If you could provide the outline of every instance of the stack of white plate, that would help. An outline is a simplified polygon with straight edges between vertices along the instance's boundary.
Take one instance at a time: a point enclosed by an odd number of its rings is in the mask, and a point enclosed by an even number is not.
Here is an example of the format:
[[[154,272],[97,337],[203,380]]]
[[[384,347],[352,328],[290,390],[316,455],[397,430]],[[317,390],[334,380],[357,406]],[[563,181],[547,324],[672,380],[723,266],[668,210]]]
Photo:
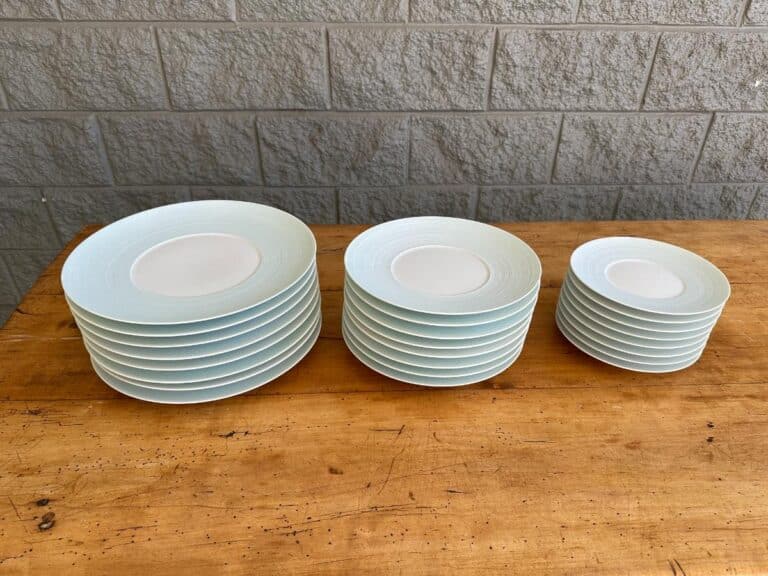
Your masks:
[[[660,373],[676,371],[688,367],[698,360],[730,294],[729,282],[720,270],[704,258],[676,246],[648,239],[627,237],[610,237],[587,242],[574,251],[560,295],[557,311],[557,323],[564,336],[583,352],[611,365],[635,371]]]
[[[541,274],[540,261],[532,249],[518,238],[496,227],[462,219],[433,217],[418,217],[391,221],[369,229],[353,240],[345,254],[345,274],[343,335],[348,348],[363,364],[384,375],[401,381],[428,386],[450,386],[470,384],[489,378],[507,369],[520,355],[537,299]]]
[[[311,231],[299,220],[285,212],[259,204],[216,200],[175,204],[132,215],[100,230],[81,243],[68,258],[62,270],[62,284],[72,313],[80,329],[94,368],[104,382],[126,395],[147,401],[178,404],[209,401],[233,396],[265,384],[290,369],[306,355],[318,337],[321,322],[320,299],[315,260],[316,245]]]

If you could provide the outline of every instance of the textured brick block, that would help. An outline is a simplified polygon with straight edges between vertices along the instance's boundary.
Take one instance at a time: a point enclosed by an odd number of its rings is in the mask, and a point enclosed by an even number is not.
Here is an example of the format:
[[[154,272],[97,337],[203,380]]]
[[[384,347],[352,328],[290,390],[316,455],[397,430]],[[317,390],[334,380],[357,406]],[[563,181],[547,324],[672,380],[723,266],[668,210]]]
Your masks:
[[[411,20],[415,22],[477,22],[500,23],[568,23],[573,21],[574,5],[573,0],[553,0],[545,2],[538,0],[491,1],[485,0],[410,0]]]
[[[731,34],[715,33],[674,33],[662,35],[645,103],[646,110],[768,110],[768,77],[765,71],[768,60],[768,34],[748,33]]]
[[[401,187],[393,188],[344,188],[339,190],[339,214],[341,223],[353,223],[358,224],[383,222],[389,220],[414,216],[434,215],[467,218],[473,218],[477,195],[476,187],[463,186],[443,187],[436,188]]]
[[[126,188],[66,188],[46,189],[45,194],[51,210],[53,221],[62,239],[67,243],[86,224],[107,224],[134,213],[167,204],[189,200],[188,190],[184,187]]]
[[[11,108],[25,110],[48,110],[151,109],[165,107],[164,91],[157,53],[150,31],[146,29],[94,28],[11,27],[6,25],[0,28],[0,72]]]
[[[757,186],[719,185],[695,185],[693,186],[630,186],[621,188],[621,197],[617,213],[617,219],[647,220],[654,219],[742,219],[746,217],[757,190]]]
[[[0,4],[0,19],[28,19],[53,20],[58,19],[58,9],[57,11],[55,0],[3,0]]]
[[[210,187],[206,188],[194,188],[191,193],[194,200],[215,199],[225,199],[261,203],[286,211],[308,223],[321,224],[335,224],[337,219],[336,194],[334,188],[270,188],[260,187],[238,188],[227,187],[221,188]]]
[[[757,193],[747,217],[751,219],[768,219],[768,184],[754,185],[757,189]]]
[[[103,162],[98,134],[98,127],[94,118],[89,116],[67,117],[0,115],[0,185],[73,185],[104,184],[109,183],[109,174]]]
[[[403,185],[405,178],[408,132],[406,119],[394,118],[367,118],[356,116],[323,118],[287,117],[260,118],[258,122],[266,183],[275,185]]]
[[[159,37],[173,106],[180,109],[227,109],[276,108],[299,109],[326,108],[325,51],[323,33],[318,29],[277,28],[225,30],[195,29],[188,30],[174,29],[163,31]]]
[[[30,290],[38,278],[56,256],[58,252],[52,251],[44,252],[12,252],[4,255],[19,292],[22,297]]]
[[[706,115],[579,115],[565,118],[556,166],[555,181],[567,183],[681,183],[687,181],[705,131],[708,119]]]
[[[39,190],[30,188],[5,188],[0,190],[0,249],[36,249],[59,248],[61,244],[58,240],[43,200],[42,195]]]
[[[483,116],[461,117],[426,117],[413,119],[411,132],[410,182],[417,184],[467,183],[488,184],[502,184],[544,182],[549,178],[559,122],[559,115],[547,115],[525,116],[516,115],[508,117]]]
[[[334,30],[330,33],[330,51],[332,90],[334,107],[340,109],[384,110],[483,109],[485,104],[485,89],[492,34],[491,30],[434,30],[360,29]]]
[[[752,25],[768,25],[768,0],[752,0],[746,16],[746,23]]]
[[[485,221],[605,220],[611,219],[615,210],[619,195],[617,190],[594,186],[524,186],[520,187],[481,188],[478,210],[478,219]]]
[[[137,116],[108,116],[101,119],[106,147],[114,170],[115,181],[119,184],[247,184],[260,182],[253,116],[246,114],[153,114]]]
[[[768,115],[744,114],[717,114],[703,151],[694,179],[698,182],[768,182]]]
[[[247,20],[288,21],[363,22],[400,22],[405,20],[407,13],[407,0],[357,0],[353,1],[341,0],[237,0],[239,8],[238,13],[240,19]]]
[[[742,0],[582,0],[579,16],[579,22],[600,23],[663,24],[698,24],[731,25],[736,23]]]
[[[496,64],[492,87],[491,108],[496,109],[553,109],[636,109],[645,80],[647,67],[652,57],[656,37],[655,33],[606,31],[511,30],[502,34],[496,56]]]
[[[9,269],[4,260],[5,255],[0,253],[0,326],[2,326],[15,307],[20,297],[16,289],[15,284],[10,273]]]
[[[61,7],[64,19],[83,20],[228,20],[232,18],[228,0],[71,0],[60,0]]]

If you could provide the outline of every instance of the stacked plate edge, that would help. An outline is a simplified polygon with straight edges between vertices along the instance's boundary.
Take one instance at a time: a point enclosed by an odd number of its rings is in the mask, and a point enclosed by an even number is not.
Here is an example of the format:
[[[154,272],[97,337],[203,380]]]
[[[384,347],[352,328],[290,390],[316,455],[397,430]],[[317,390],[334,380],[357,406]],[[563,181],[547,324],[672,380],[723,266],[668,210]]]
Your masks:
[[[313,234],[299,219],[275,208],[247,202],[212,200],[174,204],[135,214],[107,226],[83,241],[65,261],[61,278],[67,302],[79,328],[96,374],[109,386],[126,395],[151,402],[181,404],[211,401],[234,396],[268,383],[293,367],[309,352],[318,337],[321,323],[320,298],[315,258],[316,246]]]
[[[730,295],[730,285],[724,274],[714,265],[699,255],[673,245],[649,239],[629,237],[609,237],[587,242],[573,252],[560,294],[556,314],[557,326],[568,341],[590,356],[617,367],[640,372],[660,373],[677,371],[689,367],[699,359]]]
[[[496,227],[463,219],[440,217],[415,217],[391,221],[368,229],[353,240],[345,252],[345,279],[342,330],[345,343],[358,360],[380,374],[408,383],[440,387],[472,384],[495,376],[510,367],[521,354],[538,296],[542,266],[535,252],[522,240]]]

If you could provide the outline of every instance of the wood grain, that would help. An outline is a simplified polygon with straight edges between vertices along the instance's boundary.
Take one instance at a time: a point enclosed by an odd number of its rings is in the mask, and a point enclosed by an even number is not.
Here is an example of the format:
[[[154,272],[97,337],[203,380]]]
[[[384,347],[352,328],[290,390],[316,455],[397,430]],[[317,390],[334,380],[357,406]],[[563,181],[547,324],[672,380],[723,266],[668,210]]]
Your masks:
[[[480,385],[432,391],[388,380],[360,365],[344,347],[339,330],[344,248],[362,227],[315,226],[324,311],[323,334],[311,354],[285,377],[249,394],[213,404],[179,407],[151,405],[124,398],[101,383],[90,368],[79,334],[66,308],[58,278],[68,251],[96,228],[88,228],[50,266],[0,333],[0,574],[75,573],[382,574],[498,573],[503,574],[660,574],[679,576],[767,573],[768,558],[768,222],[613,222],[502,225],[534,246],[544,263],[543,289],[523,355],[509,371]],[[572,249],[591,238],[619,234],[643,235],[680,244],[713,260],[730,278],[734,292],[701,361],[686,371],[668,375],[635,374],[606,366],[577,351],[559,335],[553,321],[557,292]],[[42,532],[37,526],[46,512],[55,512],[54,526]]]

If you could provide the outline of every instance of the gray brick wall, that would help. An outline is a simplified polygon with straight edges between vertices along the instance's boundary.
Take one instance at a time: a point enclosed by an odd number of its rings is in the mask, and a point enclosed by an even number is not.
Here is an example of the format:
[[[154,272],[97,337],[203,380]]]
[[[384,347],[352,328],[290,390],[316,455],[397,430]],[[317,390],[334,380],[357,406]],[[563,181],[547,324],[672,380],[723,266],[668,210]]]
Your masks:
[[[768,218],[768,0],[197,0],[0,0],[0,321],[4,319],[47,262],[87,222],[107,222],[153,206],[196,198],[235,198],[270,203],[317,223],[375,222],[412,214],[446,214],[486,220],[706,218]]]

